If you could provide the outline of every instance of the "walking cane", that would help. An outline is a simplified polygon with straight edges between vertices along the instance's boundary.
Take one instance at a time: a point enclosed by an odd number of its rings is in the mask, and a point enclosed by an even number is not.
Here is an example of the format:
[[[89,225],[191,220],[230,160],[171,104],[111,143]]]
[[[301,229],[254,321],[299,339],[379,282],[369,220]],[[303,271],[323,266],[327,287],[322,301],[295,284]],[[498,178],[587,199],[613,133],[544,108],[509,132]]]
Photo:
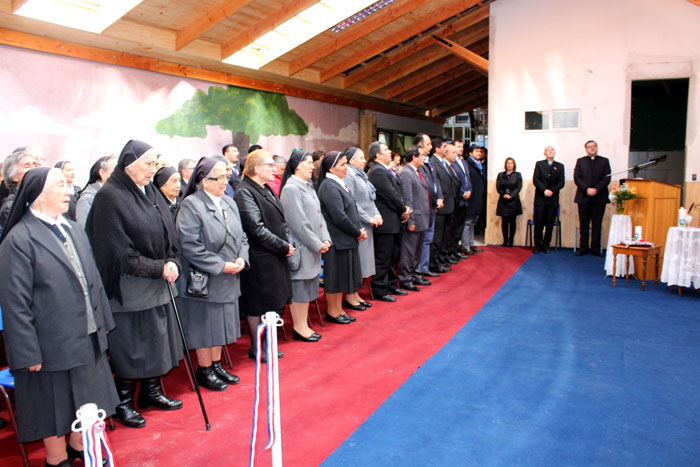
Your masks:
[[[199,401],[205,423],[206,430],[211,432],[211,428],[201,394],[200,388],[195,375],[184,331],[178,310],[175,302],[175,298],[172,289],[172,285],[166,281],[170,295],[171,301],[184,347],[184,353],[188,363],[189,363],[189,369]]]

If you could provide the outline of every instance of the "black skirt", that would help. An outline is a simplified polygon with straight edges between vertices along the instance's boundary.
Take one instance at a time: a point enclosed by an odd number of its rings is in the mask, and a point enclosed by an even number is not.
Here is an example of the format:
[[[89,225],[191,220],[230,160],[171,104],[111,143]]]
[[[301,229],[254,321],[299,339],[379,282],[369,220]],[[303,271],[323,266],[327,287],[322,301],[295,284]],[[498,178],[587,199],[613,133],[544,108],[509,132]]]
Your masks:
[[[323,256],[324,289],[326,293],[355,293],[362,285],[362,272],[358,248],[346,249],[339,250],[332,246]]]
[[[184,358],[182,342],[172,307],[170,303],[141,311],[121,312],[113,313],[116,328],[108,334],[110,359],[114,373],[119,377],[130,379],[150,378],[164,375],[173,368],[178,366],[180,360]]]
[[[88,364],[67,370],[31,372],[27,370],[20,370],[14,373],[19,442],[28,442],[54,436],[62,436],[71,432],[71,424],[76,418],[76,411],[84,404],[95,403],[99,409],[105,410],[107,416],[113,415],[119,402],[108,361],[105,354],[100,352],[96,334],[91,334],[90,339],[91,347]]]

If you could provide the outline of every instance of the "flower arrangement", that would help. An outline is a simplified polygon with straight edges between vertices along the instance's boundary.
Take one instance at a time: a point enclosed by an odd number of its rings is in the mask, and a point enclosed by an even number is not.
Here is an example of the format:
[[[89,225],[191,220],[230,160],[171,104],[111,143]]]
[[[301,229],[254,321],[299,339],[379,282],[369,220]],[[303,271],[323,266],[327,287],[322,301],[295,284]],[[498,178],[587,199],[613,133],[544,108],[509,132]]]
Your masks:
[[[624,214],[624,202],[628,200],[637,199],[636,187],[628,188],[626,184],[622,183],[623,184],[616,183],[613,188],[609,195],[610,202],[616,202],[617,210],[618,214]]]

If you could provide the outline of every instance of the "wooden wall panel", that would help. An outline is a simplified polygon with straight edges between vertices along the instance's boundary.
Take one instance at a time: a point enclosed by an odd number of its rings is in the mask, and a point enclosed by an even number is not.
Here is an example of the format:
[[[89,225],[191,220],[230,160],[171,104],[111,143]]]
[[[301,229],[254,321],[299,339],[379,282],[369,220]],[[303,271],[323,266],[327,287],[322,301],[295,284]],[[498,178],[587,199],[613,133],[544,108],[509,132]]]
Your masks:
[[[684,208],[689,209],[691,204],[696,204],[691,214],[693,217],[693,226],[700,227],[700,182],[686,182],[684,189]]]

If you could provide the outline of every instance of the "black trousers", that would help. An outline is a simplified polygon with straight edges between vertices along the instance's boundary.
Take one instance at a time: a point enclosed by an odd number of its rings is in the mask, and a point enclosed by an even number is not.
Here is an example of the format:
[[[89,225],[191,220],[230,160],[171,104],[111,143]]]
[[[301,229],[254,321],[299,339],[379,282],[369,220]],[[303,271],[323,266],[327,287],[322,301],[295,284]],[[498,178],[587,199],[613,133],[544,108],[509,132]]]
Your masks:
[[[445,257],[447,256],[453,222],[453,213],[448,214],[438,214],[436,215],[433,239],[430,248],[430,267],[433,268],[446,265]]]
[[[557,205],[535,205],[534,218],[534,236],[535,248],[549,247],[553,233],[553,227],[556,216]]]
[[[507,246],[512,246],[514,241],[515,234],[516,228],[516,220],[517,216],[513,215],[514,216],[502,216],[502,226],[503,244]]]
[[[372,284],[373,294],[379,296],[383,296],[388,294],[390,289],[398,288],[397,277],[394,269],[397,263],[400,252],[401,244],[401,237],[400,233],[394,234],[377,233],[375,230],[374,237],[375,273],[373,277]]]
[[[455,207],[453,218],[449,248],[450,253],[457,255],[459,251],[459,244],[464,228],[467,215],[467,206]],[[462,246],[465,247],[469,246]]]
[[[592,230],[590,241],[590,250],[597,251],[601,249],[601,232],[602,222],[605,210],[605,204],[594,203],[578,204],[580,227],[580,248],[585,251],[589,250],[589,232]]]

